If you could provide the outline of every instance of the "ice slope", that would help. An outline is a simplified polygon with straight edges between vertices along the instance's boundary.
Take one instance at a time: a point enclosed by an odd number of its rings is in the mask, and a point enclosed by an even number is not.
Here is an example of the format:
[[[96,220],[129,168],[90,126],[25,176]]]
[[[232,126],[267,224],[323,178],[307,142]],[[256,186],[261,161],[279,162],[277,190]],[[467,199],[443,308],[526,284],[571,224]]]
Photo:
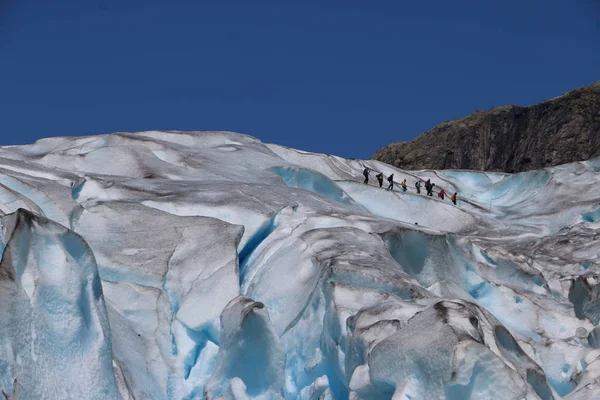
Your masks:
[[[577,399],[600,398],[600,159],[514,175],[466,171],[402,171],[376,161],[351,160],[262,143],[254,137],[227,132],[163,132],[154,131],[73,138],[47,138],[30,145],[0,147],[0,249],[3,255],[0,264],[0,388],[6,398],[183,399]],[[458,204],[415,192],[414,181],[429,179],[450,194],[458,191]],[[390,192],[375,185],[375,173],[394,174],[397,188]],[[362,184],[365,165],[372,170],[369,185]],[[407,178],[407,193],[398,185]]]
[[[61,225],[22,209],[1,219],[4,236],[3,256],[0,265],[0,312],[2,323],[0,338],[2,344],[0,368],[3,393],[11,398],[37,398],[92,399],[117,398],[119,390],[113,371],[111,339],[100,279],[93,255],[89,247],[80,236]]]

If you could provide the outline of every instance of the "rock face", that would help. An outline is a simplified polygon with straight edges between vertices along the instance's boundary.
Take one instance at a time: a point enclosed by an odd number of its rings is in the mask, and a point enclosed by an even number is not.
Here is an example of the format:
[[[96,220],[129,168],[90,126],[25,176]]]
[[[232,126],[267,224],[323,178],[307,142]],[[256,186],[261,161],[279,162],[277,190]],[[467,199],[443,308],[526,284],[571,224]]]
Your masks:
[[[530,107],[504,106],[487,111],[479,111],[465,118],[443,123],[421,135],[412,141],[393,143],[378,150],[372,158],[405,169],[467,169],[512,172],[518,172],[589,159],[600,156],[600,81],[592,85],[574,90],[566,94]]]

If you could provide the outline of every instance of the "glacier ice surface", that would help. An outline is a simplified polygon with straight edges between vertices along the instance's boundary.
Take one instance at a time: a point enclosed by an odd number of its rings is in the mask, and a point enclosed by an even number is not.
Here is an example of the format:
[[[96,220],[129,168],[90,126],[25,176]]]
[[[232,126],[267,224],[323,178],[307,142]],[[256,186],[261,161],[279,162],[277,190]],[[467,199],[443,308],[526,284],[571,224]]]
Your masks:
[[[403,171],[373,160],[362,161],[295,150],[231,132],[150,131],[74,138],[47,138],[30,145],[0,147],[0,317],[0,388],[5,398],[106,399],[434,399],[600,399],[600,159],[515,174],[468,171]],[[361,184],[364,166],[408,182],[408,193]],[[449,193],[458,192],[458,203],[415,194],[415,179],[429,179]]]

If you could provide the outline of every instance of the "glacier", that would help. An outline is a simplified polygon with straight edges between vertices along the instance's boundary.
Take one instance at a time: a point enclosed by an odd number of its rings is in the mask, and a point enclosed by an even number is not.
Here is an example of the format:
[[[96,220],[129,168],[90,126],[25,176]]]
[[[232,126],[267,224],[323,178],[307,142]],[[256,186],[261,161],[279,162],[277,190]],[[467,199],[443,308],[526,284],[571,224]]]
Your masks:
[[[600,158],[517,174],[445,170],[404,171],[376,161],[348,159],[292,149],[231,132],[150,131],[81,137],[46,138],[29,145],[0,147],[0,388],[5,399],[320,399],[466,400],[489,399],[600,399]],[[410,189],[390,191],[362,183],[364,167],[407,181]],[[458,204],[415,193],[415,180],[430,180],[450,194],[458,192]]]

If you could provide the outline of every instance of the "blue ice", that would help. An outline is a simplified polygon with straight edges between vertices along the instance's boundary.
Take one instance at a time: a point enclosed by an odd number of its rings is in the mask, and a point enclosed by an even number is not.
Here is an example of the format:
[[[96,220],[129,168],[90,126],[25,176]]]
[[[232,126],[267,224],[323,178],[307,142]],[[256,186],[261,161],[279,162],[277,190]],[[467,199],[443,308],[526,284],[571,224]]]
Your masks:
[[[314,171],[302,168],[278,167],[270,168],[271,172],[281,177],[288,187],[304,189],[343,204],[358,207],[340,187],[324,175]]]

